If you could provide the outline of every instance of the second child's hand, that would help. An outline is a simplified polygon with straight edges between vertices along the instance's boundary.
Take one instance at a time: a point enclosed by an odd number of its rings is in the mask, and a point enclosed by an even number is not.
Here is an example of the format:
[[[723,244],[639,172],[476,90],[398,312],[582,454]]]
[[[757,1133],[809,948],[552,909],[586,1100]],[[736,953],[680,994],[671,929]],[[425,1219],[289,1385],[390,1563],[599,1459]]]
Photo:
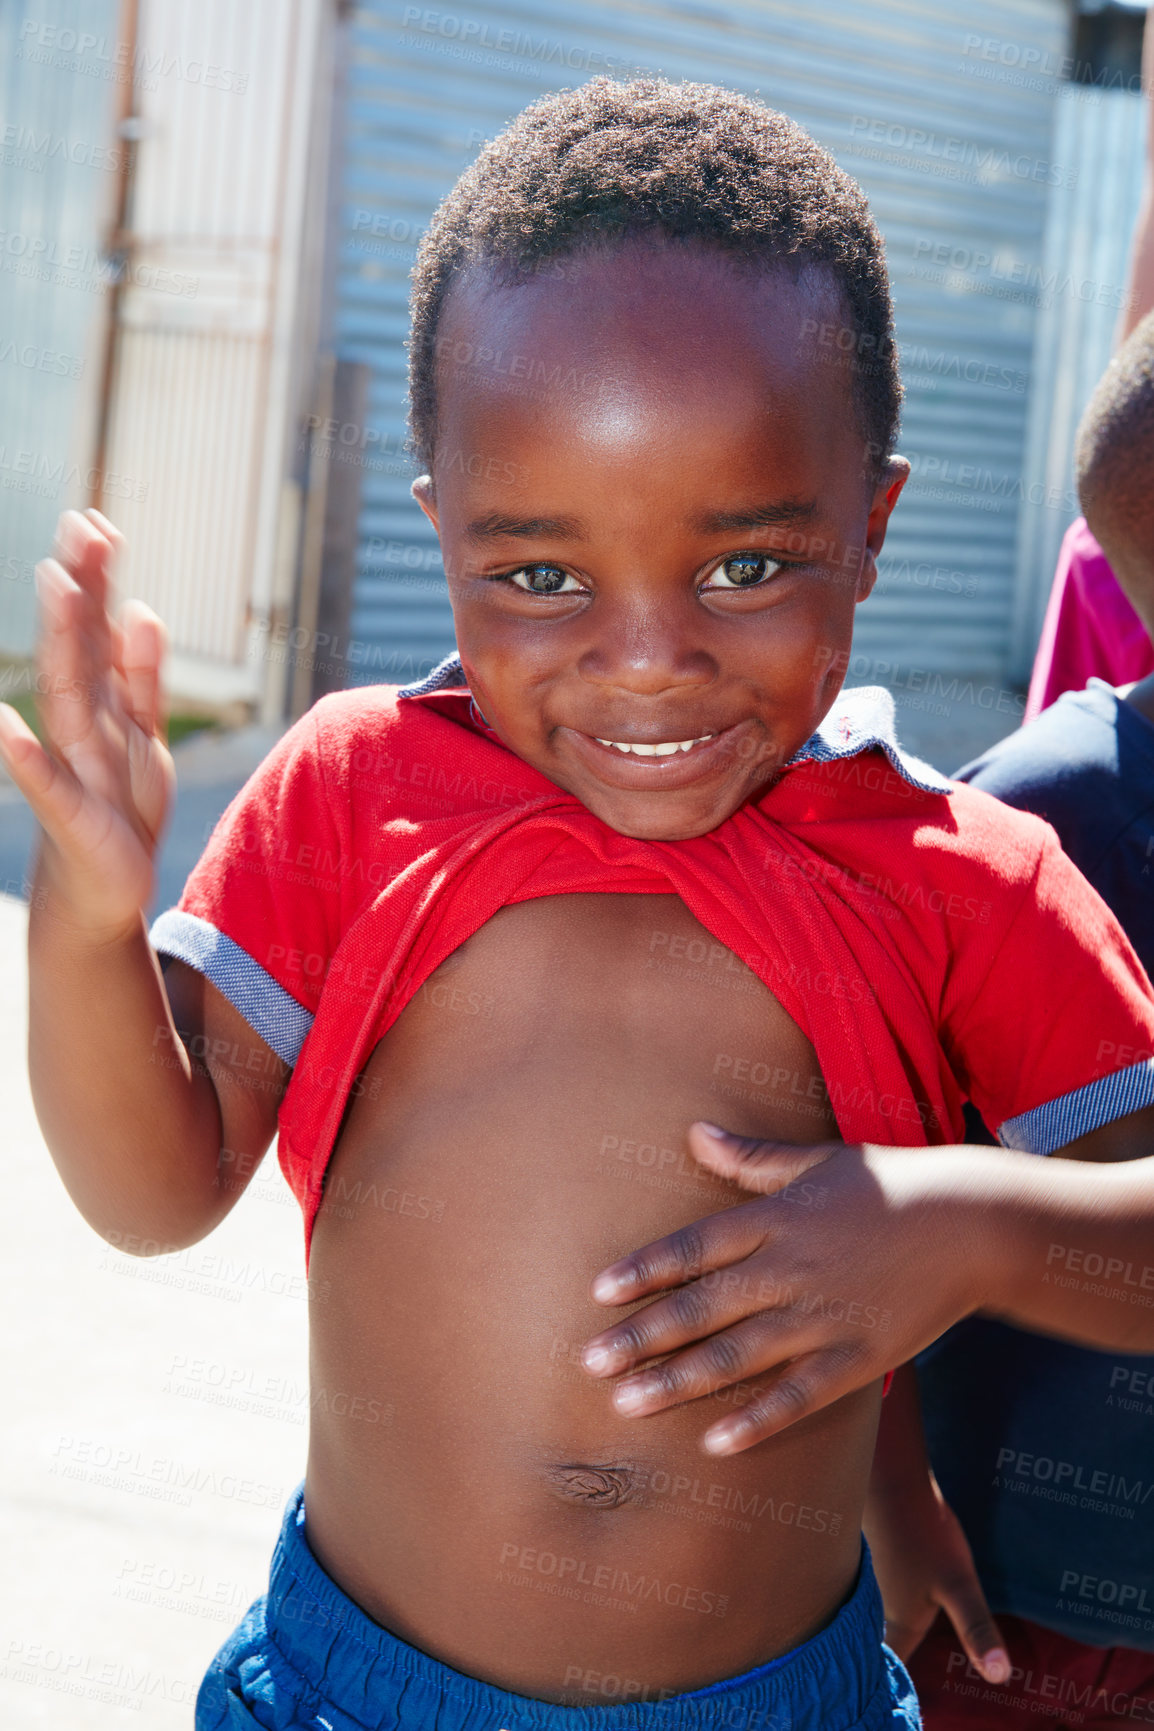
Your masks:
[[[701,1165],[756,1196],[655,1242],[603,1270],[593,1281],[592,1298],[607,1306],[653,1299],[586,1345],[582,1364],[593,1377],[622,1377],[612,1395],[622,1417],[641,1417],[729,1388],[738,1411],[704,1433],[705,1449],[721,1455],[746,1449],[905,1363],[956,1322],[976,1311],[1099,1350],[1154,1353],[1151,1250],[1154,1229],[1154,1107],[1144,1107],[1085,1134],[1048,1157],[976,1146],[898,1148],[830,1143],[807,1147],[740,1137],[698,1122],[689,1128],[689,1147]]]
[[[729,1387],[743,1396],[742,1410],[707,1429],[703,1446],[717,1455],[743,1451],[907,1361],[961,1317],[987,1304],[996,1285],[997,1232],[989,1230],[991,1192],[976,1177],[1011,1155],[969,1148],[888,1149],[834,1144],[799,1147],[740,1138],[698,1123],[690,1129],[690,1149],[701,1164],[758,1196],[658,1240],[602,1271],[592,1285],[596,1302],[619,1305],[666,1293],[586,1344],[583,1367],[597,1377],[623,1376],[612,1393],[621,1416],[639,1418]]]

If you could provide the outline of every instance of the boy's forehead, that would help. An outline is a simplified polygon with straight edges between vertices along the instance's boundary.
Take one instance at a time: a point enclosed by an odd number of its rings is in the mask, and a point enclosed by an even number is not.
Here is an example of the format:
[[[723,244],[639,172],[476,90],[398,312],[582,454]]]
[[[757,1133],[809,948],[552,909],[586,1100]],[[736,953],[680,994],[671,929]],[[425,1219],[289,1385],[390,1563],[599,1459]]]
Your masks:
[[[850,373],[836,344],[822,344],[821,335],[847,322],[842,297],[829,272],[816,266],[749,266],[706,247],[633,243],[551,261],[529,279],[512,283],[477,268],[453,284],[438,332],[438,419],[474,436],[480,422],[566,417],[575,437],[590,423],[599,442],[615,427],[625,440],[646,436],[656,416],[676,419],[680,412],[720,423],[785,413],[814,422],[814,435],[826,438],[843,428],[857,439]]]

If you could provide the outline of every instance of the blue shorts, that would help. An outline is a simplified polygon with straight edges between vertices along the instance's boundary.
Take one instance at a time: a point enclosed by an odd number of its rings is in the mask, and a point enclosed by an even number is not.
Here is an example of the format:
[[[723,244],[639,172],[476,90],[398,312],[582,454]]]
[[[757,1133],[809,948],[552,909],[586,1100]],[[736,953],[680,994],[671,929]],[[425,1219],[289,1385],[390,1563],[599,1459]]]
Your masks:
[[[212,1663],[198,1694],[195,1731],[380,1731],[642,1731],[919,1731],[921,1721],[913,1688],[904,1667],[883,1643],[881,1603],[867,1548],[854,1593],[823,1632],[787,1655],[734,1679],[658,1701],[574,1708],[533,1700],[467,1677],[407,1644],[367,1617],[321,1568],[305,1543],[303,1486],[288,1506],[270,1572],[269,1591],[254,1604]]]

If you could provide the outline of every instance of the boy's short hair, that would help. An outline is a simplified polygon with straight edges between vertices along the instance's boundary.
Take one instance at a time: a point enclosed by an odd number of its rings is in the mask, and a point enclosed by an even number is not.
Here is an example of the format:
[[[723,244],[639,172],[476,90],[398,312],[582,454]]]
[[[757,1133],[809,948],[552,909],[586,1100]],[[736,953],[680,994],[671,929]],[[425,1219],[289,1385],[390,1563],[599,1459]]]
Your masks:
[[[860,188],[813,139],[792,121],[751,98],[717,86],[646,79],[624,84],[600,77],[573,91],[548,95],[526,109],[484,149],[439,206],[422,241],[413,274],[409,420],[416,455],[428,469],[435,449],[437,330],[453,279],[471,265],[486,265],[504,282],[524,281],[551,260],[640,235],[710,245],[750,265],[822,266],[840,292],[849,322],[831,334],[829,358],[845,364],[852,382],[869,475],[876,476],[894,446],[902,394],[892,327],[892,307],[882,239]],[[808,338],[817,353],[817,326]]]
[[[1154,575],[1154,312],[1142,319],[1111,361],[1096,388],[1079,425],[1075,453],[1076,478],[1080,500],[1091,528],[1111,558],[1111,544],[1139,555],[1145,568]]]

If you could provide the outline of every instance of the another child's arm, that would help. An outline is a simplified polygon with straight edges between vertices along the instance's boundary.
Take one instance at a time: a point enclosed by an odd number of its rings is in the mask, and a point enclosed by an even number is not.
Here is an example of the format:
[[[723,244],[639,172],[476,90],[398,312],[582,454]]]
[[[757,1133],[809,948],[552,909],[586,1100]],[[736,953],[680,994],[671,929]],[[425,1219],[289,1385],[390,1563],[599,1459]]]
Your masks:
[[[137,604],[116,623],[108,613],[109,570],[120,537],[102,517],[69,512],[60,521],[57,558],[39,568],[42,618],[37,684],[46,748],[8,706],[0,706],[0,746],[6,767],[40,822],[42,836],[31,894],[29,1065],[37,1116],[62,1179],[84,1217],[111,1242],[143,1255],[187,1246],[212,1229],[233,1205],[275,1132],[279,1089],[243,1087],[248,1057],[259,1048],[265,1078],[288,1073],[234,1008],[192,970],[171,963],[167,986],[147,939],[144,912],[152,892],[154,855],[171,799],[173,764],[163,742],[160,679],[163,631],[157,618]],[[191,1058],[180,1033],[200,1056]]]
[[[887,1642],[903,1660],[911,1655],[928,1632],[940,1609],[946,1612],[970,1661],[989,1682],[1002,1683],[1008,1678],[1010,1666],[1002,1638],[985,1600],[969,1546],[958,1520],[945,1501],[931,1471],[925,1442],[916,1374],[911,1363],[898,1368],[882,1410],[863,1524],[883,1596]]]
[[[967,1146],[908,1149],[830,1145],[802,1148],[691,1129],[690,1148],[705,1167],[760,1196],[645,1247],[599,1274],[592,1295],[604,1305],[655,1299],[587,1344],[584,1363],[591,1375],[634,1373],[613,1392],[618,1412],[640,1417],[739,1383],[751,1391],[743,1411],[712,1426],[704,1440],[711,1452],[732,1453],[754,1445],[912,1358],[956,1321],[979,1310],[1023,1327],[1099,1348],[1154,1353],[1154,1130],[1154,1107],[1146,1107],[1071,1143],[1059,1159]],[[805,1205],[795,1179],[820,1167],[821,1209]]]

